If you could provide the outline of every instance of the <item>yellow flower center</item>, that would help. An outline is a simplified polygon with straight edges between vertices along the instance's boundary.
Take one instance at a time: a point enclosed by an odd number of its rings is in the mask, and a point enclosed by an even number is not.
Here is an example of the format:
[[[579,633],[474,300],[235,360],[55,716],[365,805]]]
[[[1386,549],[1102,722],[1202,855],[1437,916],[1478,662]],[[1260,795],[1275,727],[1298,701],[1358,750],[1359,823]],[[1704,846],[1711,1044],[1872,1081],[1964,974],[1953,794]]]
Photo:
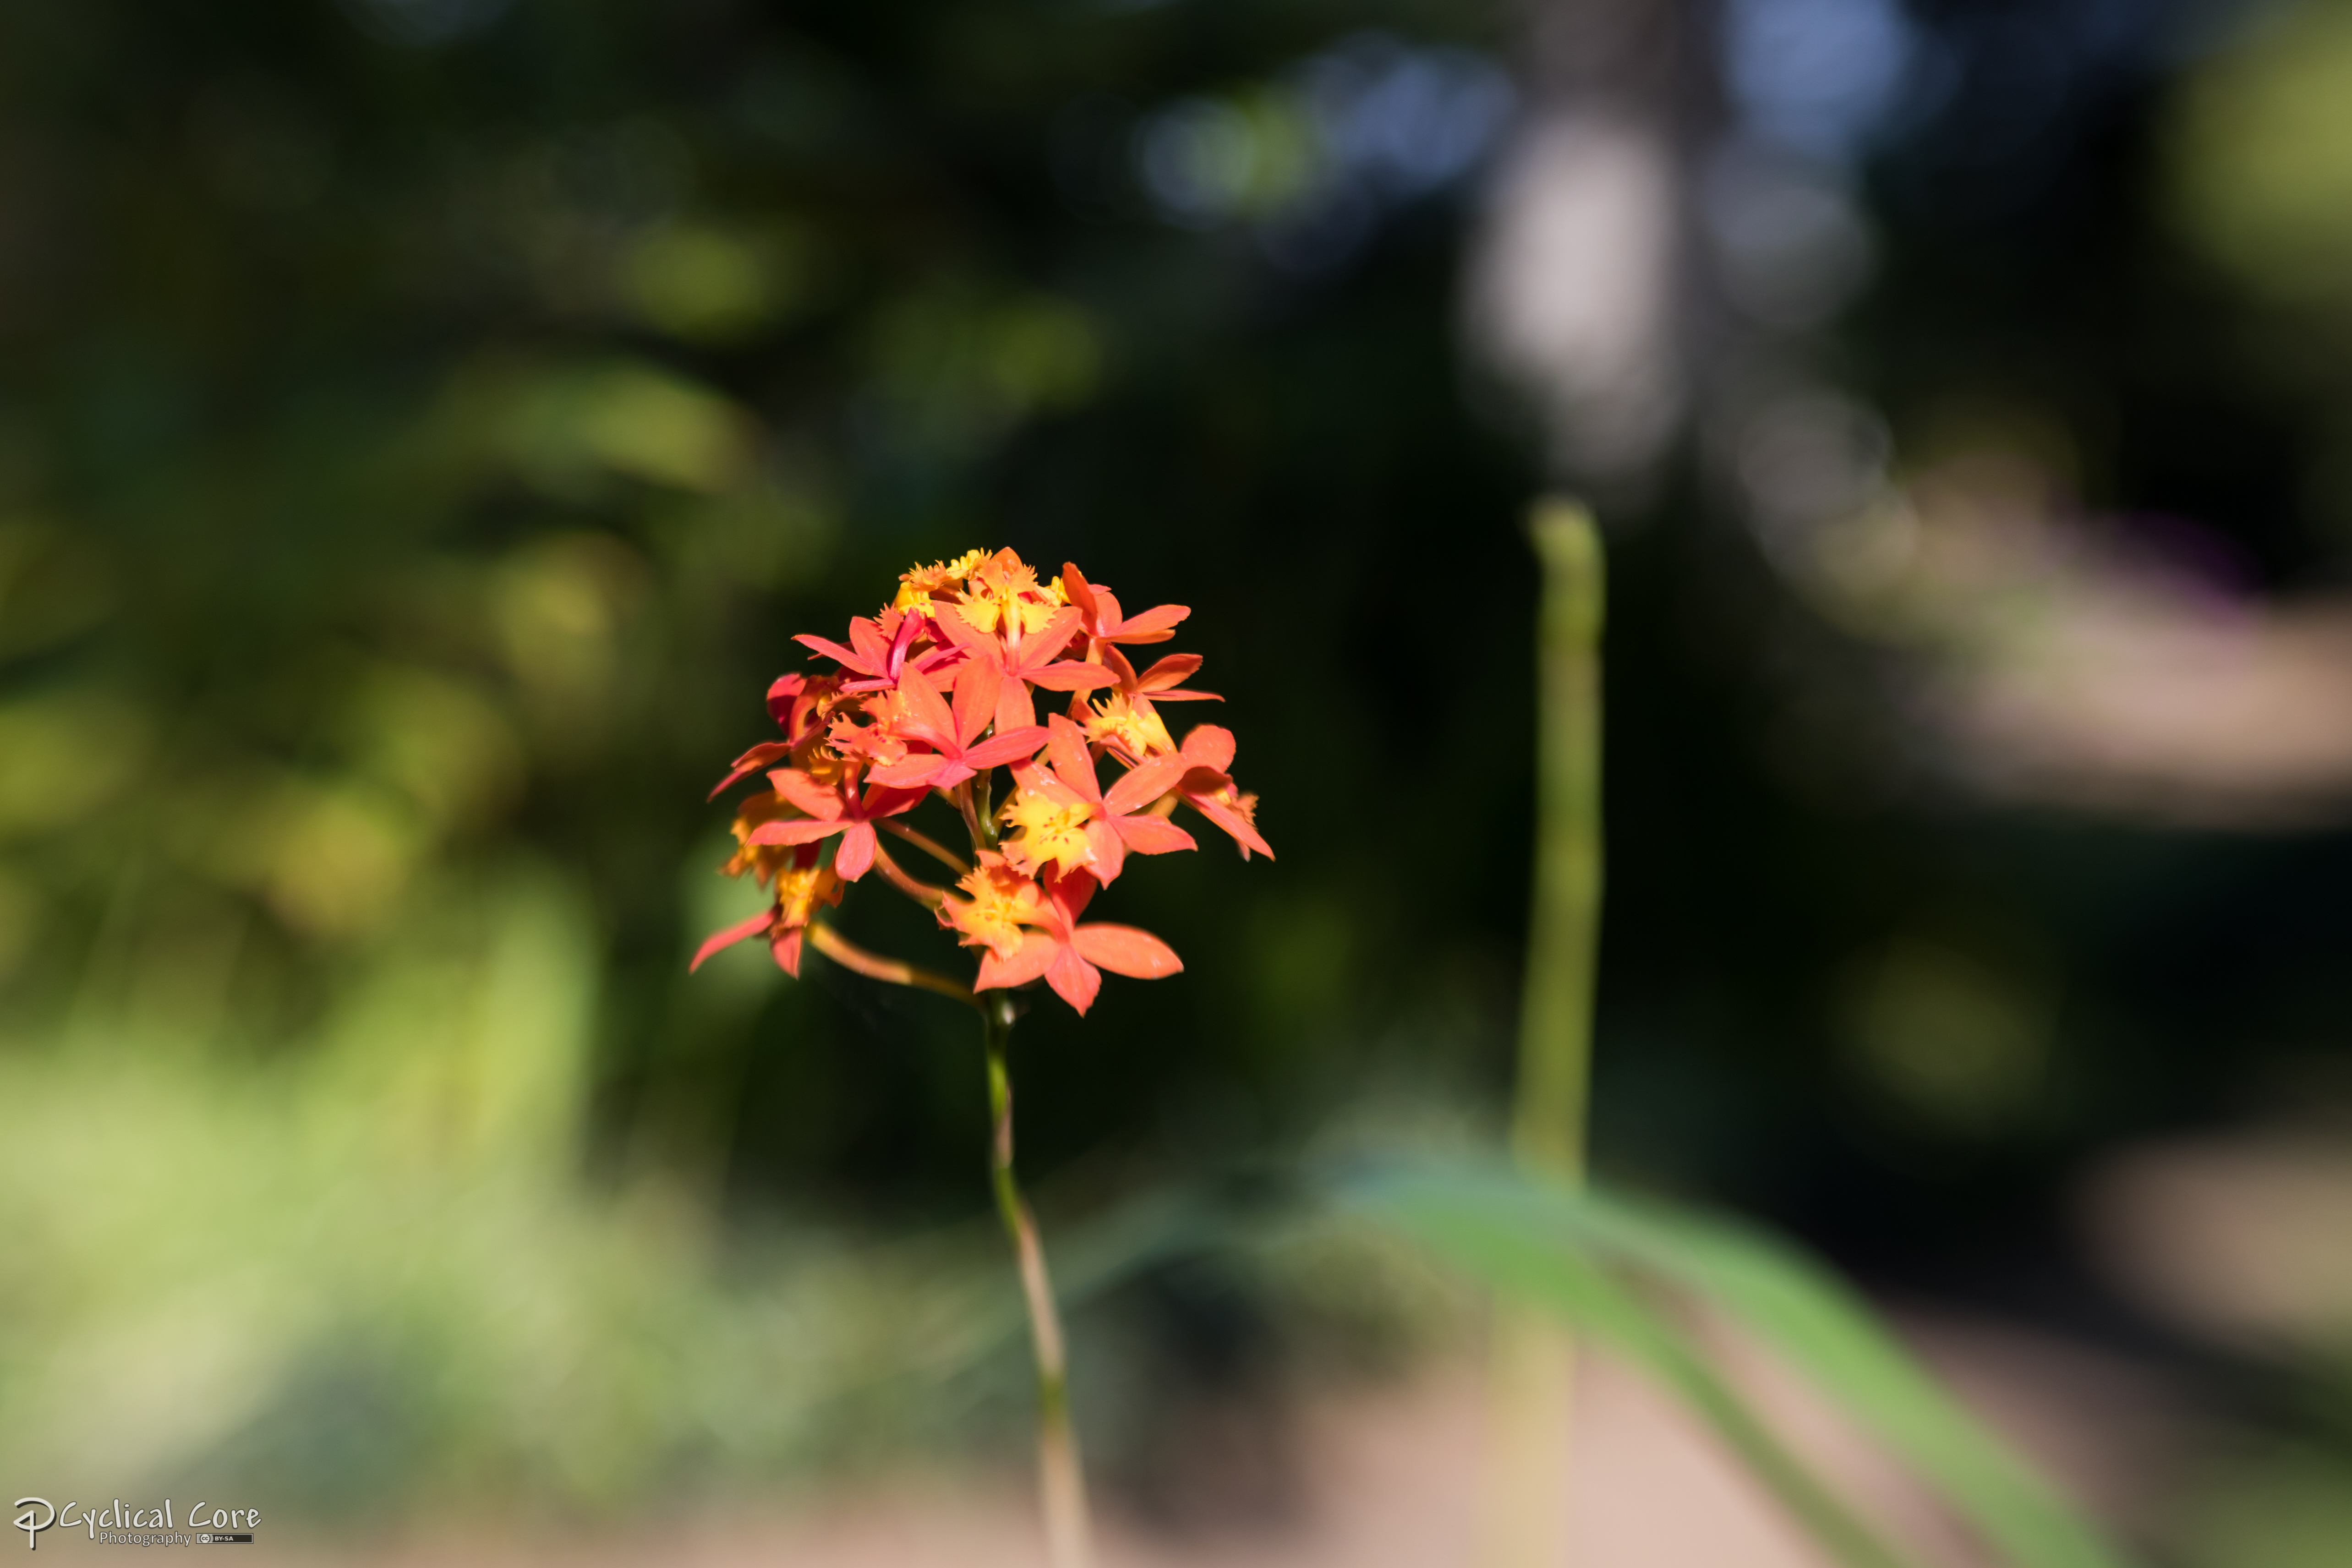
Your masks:
[[[1089,706],[1089,716],[1083,726],[1089,743],[1110,745],[1137,758],[1175,752],[1176,746],[1156,711],[1148,706],[1137,706],[1125,694],[1114,694],[1101,707]]]
[[[758,883],[765,886],[793,853],[793,846],[751,844],[747,841],[753,830],[768,821],[798,815],[780,796],[770,790],[743,799],[730,829],[739,847],[721,869],[724,874],[737,878],[750,872]]]
[[[788,868],[778,873],[776,884],[780,912],[788,929],[805,926],[819,906],[839,904],[842,891],[839,879],[832,867],[824,865],[803,868]]]
[[[1006,853],[1025,870],[1034,873],[1048,862],[1055,862],[1065,874],[1091,862],[1094,857],[1085,831],[1094,813],[1090,805],[1083,801],[1059,802],[1042,793],[1024,789],[1016,793],[1000,814],[1005,821],[1019,830],[1019,838],[1006,844]]]
[[[969,901],[948,898],[941,906],[941,917],[961,933],[962,946],[992,947],[1003,957],[1010,958],[1021,946],[1023,925],[1039,924],[1042,896],[1036,886],[1000,857],[985,854],[979,867],[961,879],[957,886],[971,895]]]
[[[950,561],[934,563],[928,567],[918,565],[899,576],[902,586],[899,602],[903,605],[909,591],[927,601],[929,595],[954,590],[992,557],[985,549],[972,549]]]
[[[984,632],[998,632],[1002,628],[1023,637],[1041,627],[1066,601],[1057,578],[1051,585],[1039,585],[1034,570],[1008,548],[985,559],[969,577],[961,612],[969,624]]]

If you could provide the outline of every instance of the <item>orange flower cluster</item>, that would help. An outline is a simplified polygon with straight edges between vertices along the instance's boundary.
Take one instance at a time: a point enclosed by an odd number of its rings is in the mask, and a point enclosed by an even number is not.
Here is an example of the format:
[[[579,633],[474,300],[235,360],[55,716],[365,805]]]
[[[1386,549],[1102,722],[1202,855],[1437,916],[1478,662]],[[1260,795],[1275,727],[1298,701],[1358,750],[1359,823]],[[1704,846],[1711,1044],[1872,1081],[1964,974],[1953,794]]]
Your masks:
[[[1221,698],[1182,685],[1201,665],[1199,655],[1168,654],[1139,673],[1122,649],[1168,641],[1190,610],[1167,604],[1128,617],[1108,588],[1089,582],[1072,564],[1046,583],[1010,549],[909,570],[887,607],[850,622],[846,644],[810,634],[795,639],[832,666],[821,674],[780,676],[767,699],[784,737],[745,751],[712,795],[763,771],[771,788],[742,801],[732,828],[740,847],[723,872],[751,875],[775,893],[770,910],[711,936],[692,961],[763,934],[780,967],[796,977],[804,934],[817,913],[879,864],[887,881],[934,909],[940,923],[981,955],[974,993],[1042,979],[1082,1015],[1094,1001],[1102,971],[1156,978],[1182,967],[1172,949],[1135,927],[1079,921],[1096,890],[1118,877],[1128,858],[1197,847],[1171,816],[1187,805],[1233,838],[1244,855],[1273,853],[1254,823],[1255,797],[1240,792],[1230,775],[1234,739],[1219,726],[1198,725],[1178,744],[1157,710],[1160,703]],[[933,796],[955,808],[971,839],[971,864],[900,820]],[[953,891],[910,878],[883,848],[877,831],[898,837],[962,873]],[[1035,692],[1069,695],[1068,710],[1038,720]],[[993,810],[996,769],[1010,768],[1013,793]],[[1107,758],[1121,771],[1105,789],[1098,766]]]

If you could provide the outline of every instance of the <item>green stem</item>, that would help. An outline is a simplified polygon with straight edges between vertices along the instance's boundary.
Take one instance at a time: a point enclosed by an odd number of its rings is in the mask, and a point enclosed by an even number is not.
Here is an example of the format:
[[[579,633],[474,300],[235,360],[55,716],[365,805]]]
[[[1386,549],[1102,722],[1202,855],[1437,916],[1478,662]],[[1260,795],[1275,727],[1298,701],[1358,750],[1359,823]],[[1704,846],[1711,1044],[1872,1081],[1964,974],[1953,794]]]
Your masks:
[[[1593,999],[1601,893],[1600,636],[1603,617],[1603,561],[1599,535],[1590,513],[1573,502],[1552,497],[1538,505],[1530,529],[1544,574],[1538,642],[1538,801],[1534,888],[1523,995],[1518,1067],[1510,1133],[1513,1151],[1523,1170],[1573,1187],[1583,1185]],[[1497,1310],[1490,1354],[1488,1509],[1480,1558],[1493,1568],[1525,1568],[1559,1562],[1564,1548],[1559,1500],[1569,1462],[1575,1354],[1568,1333],[1547,1317],[1507,1304]]]
[[[989,820],[984,806],[976,806],[973,790],[975,780],[968,779],[953,787],[950,798],[962,816],[975,852],[994,847],[997,841],[993,825]]]
[[[1051,1568],[1090,1568],[1094,1561],[1089,1514],[1077,1445],[1069,1410],[1065,1343],[1037,1227],[1014,1177],[1013,1161],[1013,1093],[1004,1057],[1014,1014],[1012,997],[1001,990],[984,994],[982,1005],[992,1122],[991,1172],[999,1214],[1014,1250],[1031,1329],[1038,1389],[1040,1485]]]
[[[1512,1127],[1513,1148],[1524,1167],[1574,1186],[1583,1181],[1592,1012],[1602,884],[1600,643],[1604,610],[1603,560],[1599,535],[1590,513],[1571,502],[1552,498],[1538,506],[1530,528],[1545,573],[1538,645],[1538,790],[1535,887],[1523,998],[1518,1080]]]

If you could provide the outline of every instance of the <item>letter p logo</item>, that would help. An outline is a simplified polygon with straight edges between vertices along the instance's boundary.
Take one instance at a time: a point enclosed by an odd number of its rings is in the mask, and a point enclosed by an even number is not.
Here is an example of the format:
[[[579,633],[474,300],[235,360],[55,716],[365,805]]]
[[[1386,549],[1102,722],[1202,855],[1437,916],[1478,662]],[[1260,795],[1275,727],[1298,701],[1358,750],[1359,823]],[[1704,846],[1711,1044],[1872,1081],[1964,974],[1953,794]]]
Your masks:
[[[37,1550],[38,1533],[51,1527],[55,1523],[56,1509],[46,1500],[31,1497],[18,1499],[14,1506],[17,1511],[12,1523],[26,1532],[28,1550]]]

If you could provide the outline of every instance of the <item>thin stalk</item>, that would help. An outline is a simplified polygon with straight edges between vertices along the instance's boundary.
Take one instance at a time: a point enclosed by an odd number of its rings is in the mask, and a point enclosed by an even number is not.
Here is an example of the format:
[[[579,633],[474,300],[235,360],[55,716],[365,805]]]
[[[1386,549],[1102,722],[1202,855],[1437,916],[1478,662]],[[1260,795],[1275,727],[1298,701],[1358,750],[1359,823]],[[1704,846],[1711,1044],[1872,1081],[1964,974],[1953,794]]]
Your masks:
[[[1069,1410],[1065,1343],[1036,1223],[1017,1186],[1013,1166],[1013,1094],[1004,1058],[1014,1012],[1010,994],[998,990],[986,996],[981,1004],[992,1119],[991,1173],[1000,1217],[1014,1249],[1031,1330],[1038,1390],[1040,1488],[1052,1568],[1091,1568],[1094,1559],[1090,1520],[1078,1448]]]
[[[1573,501],[1550,497],[1537,506],[1529,528],[1544,576],[1538,643],[1538,806],[1534,885],[1511,1133],[1513,1153],[1523,1169],[1571,1187],[1584,1183],[1592,1009],[1602,886],[1600,643],[1605,608],[1601,542],[1590,513]],[[1574,1367],[1573,1342],[1557,1323],[1520,1307],[1498,1308],[1491,1353],[1489,1403],[1490,1480],[1483,1561],[1493,1568],[1550,1568],[1565,1556],[1563,1495],[1568,1474]]]
[[[969,874],[972,868],[961,857],[922,832],[895,819],[884,818],[875,821],[875,826],[898,837],[956,872],[959,876]]]
[[[875,865],[895,888],[926,907],[937,911],[946,896],[946,890],[912,877],[877,842],[874,851]]]
[[[933,991],[972,1007],[980,1004],[968,984],[903,961],[877,956],[849,941],[822,921],[812,921],[806,929],[808,942],[833,961],[855,972],[877,980]]]
[[[976,809],[972,790],[972,779],[955,785],[950,797],[962,816],[975,851],[993,847],[997,841],[984,812]]]

